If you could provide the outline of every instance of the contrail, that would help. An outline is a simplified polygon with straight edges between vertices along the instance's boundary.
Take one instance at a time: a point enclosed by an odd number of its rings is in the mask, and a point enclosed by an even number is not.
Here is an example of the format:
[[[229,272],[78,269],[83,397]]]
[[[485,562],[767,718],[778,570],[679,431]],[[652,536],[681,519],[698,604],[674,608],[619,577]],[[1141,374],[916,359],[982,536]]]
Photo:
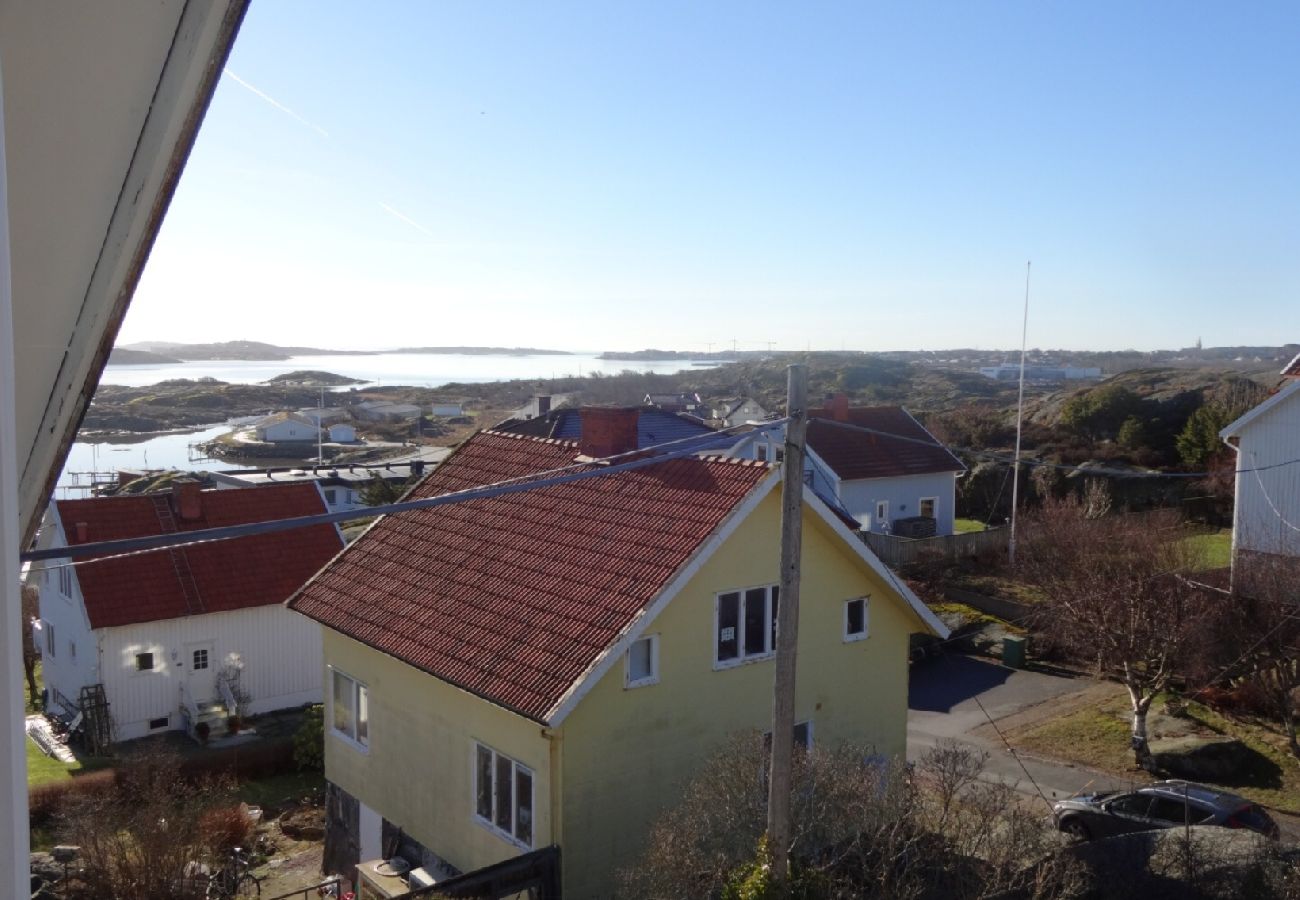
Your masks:
[[[385,203],[381,202],[378,205],[392,216],[415,228],[430,238],[436,238],[437,236],[424,226],[392,207]]]
[[[228,76],[237,83],[269,104],[304,125],[314,130],[324,137],[329,137],[329,133],[323,128],[308,120],[241,78],[228,68],[224,68],[222,73]]]

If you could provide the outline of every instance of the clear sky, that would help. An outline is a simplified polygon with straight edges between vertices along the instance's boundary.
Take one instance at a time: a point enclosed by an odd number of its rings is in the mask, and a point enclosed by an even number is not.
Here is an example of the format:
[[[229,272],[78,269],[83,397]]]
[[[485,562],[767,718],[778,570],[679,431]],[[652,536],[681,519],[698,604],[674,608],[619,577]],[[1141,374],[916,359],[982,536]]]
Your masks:
[[[1026,260],[1032,260],[1030,346],[1104,350],[1300,341],[1300,3],[996,3],[558,2],[337,2],[254,0],[118,342],[252,339],[335,348],[494,343],[583,350],[724,346],[872,350],[1018,346]]]

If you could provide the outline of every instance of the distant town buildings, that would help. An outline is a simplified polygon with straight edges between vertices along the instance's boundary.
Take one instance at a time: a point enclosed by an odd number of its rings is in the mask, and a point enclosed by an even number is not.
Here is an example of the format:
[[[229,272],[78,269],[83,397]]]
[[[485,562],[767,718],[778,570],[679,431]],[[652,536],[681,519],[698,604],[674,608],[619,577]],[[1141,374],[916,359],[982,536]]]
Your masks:
[[[1077,367],[1034,364],[1024,366],[1025,378],[1030,381],[1045,382],[1075,380],[1096,380],[1102,378],[1102,370],[1097,367]],[[1021,368],[1018,364],[1003,363],[996,366],[983,366],[979,368],[980,374],[991,379],[1002,381],[1019,380]]]

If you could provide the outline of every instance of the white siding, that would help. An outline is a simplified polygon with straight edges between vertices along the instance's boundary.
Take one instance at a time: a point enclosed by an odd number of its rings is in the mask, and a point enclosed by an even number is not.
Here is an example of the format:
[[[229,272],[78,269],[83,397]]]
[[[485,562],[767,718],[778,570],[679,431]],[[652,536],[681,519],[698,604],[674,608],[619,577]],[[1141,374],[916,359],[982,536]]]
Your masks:
[[[1294,393],[1241,428],[1238,447],[1234,525],[1234,549],[1300,557],[1300,465],[1278,465],[1300,457],[1300,392]],[[1278,466],[1264,471],[1246,471],[1270,466]]]
[[[71,700],[76,701],[81,687],[99,682],[97,641],[90,629],[74,568],[71,579],[72,595],[67,597],[61,592],[59,566],[70,560],[61,559],[51,561],[35,573],[31,583],[39,589],[40,619],[53,625],[55,634],[55,652],[52,657],[47,650],[44,631],[40,637],[38,648],[42,655],[42,680],[53,699],[55,688]],[[56,507],[52,503],[41,533],[40,546],[65,546]]]
[[[179,728],[179,689],[187,672],[186,644],[207,640],[215,641],[215,666],[217,670],[238,660],[242,663],[241,687],[249,694],[251,715],[321,701],[322,656],[320,626],[278,604],[248,609],[180,618],[100,630],[103,679],[119,741],[147,735],[149,720],[171,715],[171,728]],[[141,652],[155,653],[155,670],[136,672],[135,655]]]
[[[312,424],[292,421],[282,421],[263,427],[259,425],[256,429],[259,439],[266,441],[314,441],[318,439],[319,429]]]
[[[935,513],[937,535],[951,535],[954,531],[956,473],[948,472],[891,478],[867,479],[840,482],[839,498],[842,504],[865,528],[869,523],[871,532],[883,532],[883,524],[874,518],[876,503],[883,500],[889,502],[889,517],[891,521],[919,515],[921,498],[938,497]]]

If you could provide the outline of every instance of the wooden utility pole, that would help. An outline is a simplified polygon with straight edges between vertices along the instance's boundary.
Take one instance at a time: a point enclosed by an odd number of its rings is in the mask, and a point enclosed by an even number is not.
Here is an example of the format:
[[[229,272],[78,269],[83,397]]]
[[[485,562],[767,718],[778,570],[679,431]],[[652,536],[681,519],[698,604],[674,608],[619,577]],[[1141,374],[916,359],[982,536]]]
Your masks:
[[[792,364],[788,369],[787,423],[783,465],[780,578],[776,645],[774,699],[770,765],[767,831],[772,862],[771,874],[778,885],[787,881],[788,855],[791,839],[791,798],[800,576],[804,447],[807,422],[807,367]]]

